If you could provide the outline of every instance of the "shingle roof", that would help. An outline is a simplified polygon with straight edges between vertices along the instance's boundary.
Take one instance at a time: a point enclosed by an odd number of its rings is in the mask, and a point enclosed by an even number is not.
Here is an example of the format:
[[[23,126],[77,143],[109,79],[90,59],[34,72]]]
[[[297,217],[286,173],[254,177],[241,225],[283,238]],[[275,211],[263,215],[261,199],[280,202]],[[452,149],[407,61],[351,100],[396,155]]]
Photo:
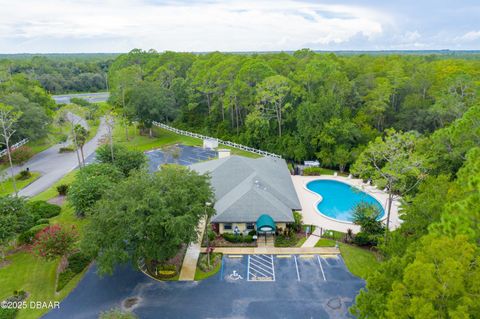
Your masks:
[[[215,205],[216,215],[212,218],[212,222],[255,222],[263,214],[268,214],[277,222],[294,222],[292,210],[302,209],[300,204],[285,161],[282,159],[266,157],[255,159],[238,156],[231,156],[225,158],[194,164],[189,167],[201,174],[208,173],[211,177],[211,182],[215,192],[216,201]]]

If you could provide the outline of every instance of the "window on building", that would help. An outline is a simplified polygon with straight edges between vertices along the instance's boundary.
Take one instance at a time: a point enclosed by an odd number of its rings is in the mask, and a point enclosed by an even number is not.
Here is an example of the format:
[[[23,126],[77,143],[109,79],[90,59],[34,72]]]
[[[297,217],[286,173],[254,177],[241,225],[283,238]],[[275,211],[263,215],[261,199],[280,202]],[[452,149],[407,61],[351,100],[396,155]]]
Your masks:
[[[224,226],[224,230],[232,230],[232,224],[230,223],[225,223]]]
[[[254,223],[247,223],[246,226],[247,230],[254,230]]]

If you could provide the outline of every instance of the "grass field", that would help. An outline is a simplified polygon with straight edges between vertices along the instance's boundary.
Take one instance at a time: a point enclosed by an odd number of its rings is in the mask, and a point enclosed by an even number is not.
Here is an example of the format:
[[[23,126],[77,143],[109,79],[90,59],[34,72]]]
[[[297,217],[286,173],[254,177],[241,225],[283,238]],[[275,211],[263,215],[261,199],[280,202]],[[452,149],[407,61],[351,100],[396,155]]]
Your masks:
[[[10,178],[0,182],[0,196],[9,195],[9,194],[13,194],[14,192],[13,184],[11,178]],[[16,186],[18,191],[27,186],[34,181],[40,177],[40,173],[38,172],[31,172],[31,177],[25,180],[20,180],[16,179],[16,183]],[[16,175],[16,178],[19,176],[20,175]]]
[[[340,251],[347,267],[353,274],[364,279],[365,279],[378,268],[379,262],[376,255],[371,251],[355,246],[343,243],[339,243]]]
[[[332,239],[321,238],[315,245],[315,247],[334,247],[335,245],[335,241],[331,240]]]
[[[114,142],[124,145],[130,148],[142,151],[146,151],[159,148],[170,145],[177,144],[181,144],[189,146],[197,146],[201,147],[203,145],[203,141],[199,139],[187,136],[180,135],[160,128],[155,127],[152,129],[154,138],[139,134],[139,130],[133,126],[129,126],[128,131],[129,141],[126,140],[125,127],[119,124],[116,124],[114,130]],[[253,158],[258,158],[262,156],[256,154],[226,146],[220,144],[219,148],[223,148],[230,149],[232,154]]]

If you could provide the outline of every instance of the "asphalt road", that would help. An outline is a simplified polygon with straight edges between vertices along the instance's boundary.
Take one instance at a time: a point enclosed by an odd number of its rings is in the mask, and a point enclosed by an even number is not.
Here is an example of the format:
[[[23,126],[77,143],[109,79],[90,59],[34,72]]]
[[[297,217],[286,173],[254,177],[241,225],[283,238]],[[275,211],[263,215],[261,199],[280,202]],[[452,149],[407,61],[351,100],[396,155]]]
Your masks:
[[[20,196],[32,197],[47,189],[69,172],[78,167],[78,161],[76,152],[66,153],[59,153],[60,148],[67,145],[61,144],[57,144],[31,158],[28,162],[21,166],[16,166],[13,170],[15,175],[28,167],[32,171],[36,171],[41,173],[41,177],[18,192]],[[104,120],[102,119],[96,135],[88,142],[84,145],[84,155],[86,159],[92,156],[99,145],[99,141],[107,134],[107,129]],[[10,170],[7,171],[10,177]]]
[[[127,266],[118,267],[112,276],[101,277],[96,274],[96,266],[92,266],[74,291],[60,303],[60,308],[52,311],[44,316],[45,319],[70,318],[74,319],[97,318],[99,313],[114,308],[123,308],[126,298],[137,298],[138,302],[133,308],[133,312],[141,319],[166,318],[186,318],[190,319],[201,318],[323,318],[327,319],[352,318],[348,311],[357,293],[365,284],[363,280],[352,275],[346,267],[341,257],[325,258],[314,256],[306,257],[293,255],[287,258],[273,257],[275,281],[249,281],[249,265],[248,258],[260,255],[251,255],[238,258],[224,257],[222,269],[216,275],[200,282],[158,282]]]
[[[108,100],[110,93],[108,92],[100,92],[98,93],[85,93],[71,94],[57,95],[53,95],[52,97],[58,105],[59,104],[66,104],[70,103],[70,99],[73,98],[80,98],[88,101],[92,103],[104,102]]]

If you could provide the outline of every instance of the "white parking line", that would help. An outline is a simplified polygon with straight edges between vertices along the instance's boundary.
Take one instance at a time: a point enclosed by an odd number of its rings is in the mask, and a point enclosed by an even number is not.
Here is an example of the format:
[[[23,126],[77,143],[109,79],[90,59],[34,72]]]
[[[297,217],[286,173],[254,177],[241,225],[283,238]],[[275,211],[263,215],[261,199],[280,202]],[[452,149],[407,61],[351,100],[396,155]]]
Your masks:
[[[296,268],[297,276],[298,281],[300,281],[300,278],[298,265],[296,256],[294,256],[295,264]]]
[[[324,281],[326,281],[325,273],[324,272],[321,262],[320,258],[317,254],[317,259],[322,273]]]
[[[273,256],[263,255],[249,255],[248,258],[247,281],[275,281],[275,273],[274,269]]]

